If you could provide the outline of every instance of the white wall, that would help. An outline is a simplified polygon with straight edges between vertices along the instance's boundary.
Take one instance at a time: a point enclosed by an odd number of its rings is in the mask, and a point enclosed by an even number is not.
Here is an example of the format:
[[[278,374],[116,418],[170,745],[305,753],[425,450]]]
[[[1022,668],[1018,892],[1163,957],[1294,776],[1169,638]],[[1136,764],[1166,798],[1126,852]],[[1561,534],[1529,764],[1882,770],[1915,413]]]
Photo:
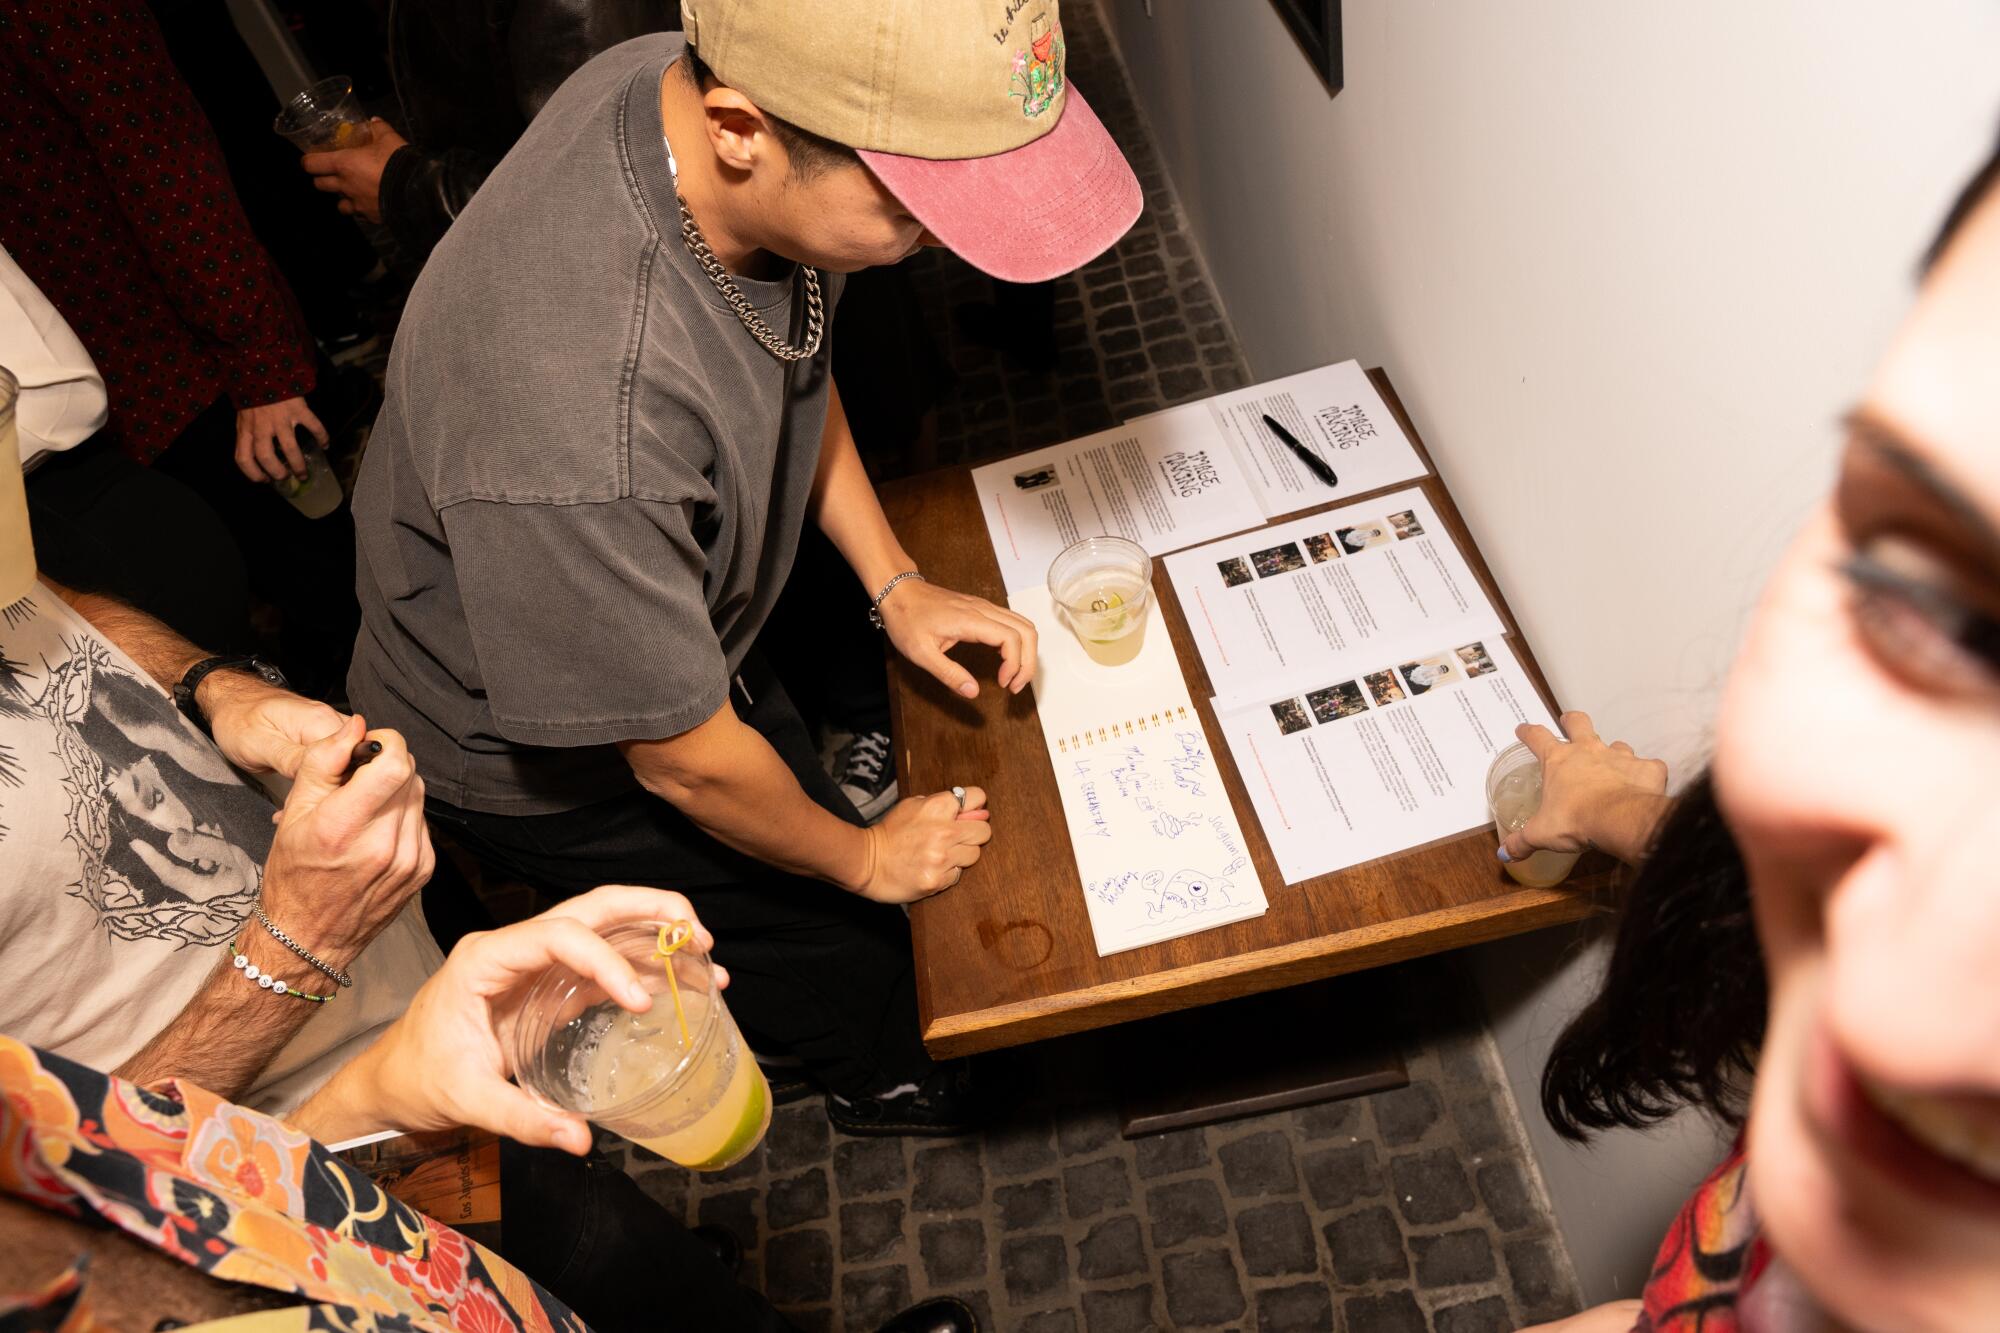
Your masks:
[[[1345,0],[1346,89],[1330,100],[1266,0],[1152,0],[1100,0],[1189,221],[1257,378],[1349,356],[1388,368],[1563,702],[1591,710],[1609,731],[1683,766],[1703,753],[1714,693],[1763,573],[1831,473],[1835,418],[1857,391],[1909,298],[1913,265],[1954,190],[2000,128],[2000,4],[1990,0],[1689,0],[1656,6],[1583,0]],[[1533,1081],[1550,1034],[1588,986],[1587,963],[1535,986],[1557,963],[1544,940],[1478,958],[1499,1040],[1588,1294],[1601,1300],[1643,1268],[1644,1254],[1706,1145],[1616,1142],[1588,1160],[1552,1143],[1533,1111]]]

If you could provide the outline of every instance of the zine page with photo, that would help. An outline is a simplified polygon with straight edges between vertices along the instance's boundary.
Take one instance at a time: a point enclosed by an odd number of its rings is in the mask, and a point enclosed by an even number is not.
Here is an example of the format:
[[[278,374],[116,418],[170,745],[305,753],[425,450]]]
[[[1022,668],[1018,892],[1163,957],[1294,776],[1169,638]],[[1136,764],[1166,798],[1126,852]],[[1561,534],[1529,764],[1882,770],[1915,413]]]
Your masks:
[[[1030,587],[1009,598],[1013,609],[1033,621],[1039,634],[1039,663],[1033,684],[1039,720],[1054,771],[1099,955],[1106,955],[1264,914],[1265,895],[1165,626],[1151,614],[1135,657],[1114,667],[1095,662],[1060,618],[1045,587]]]
[[[973,469],[971,475],[1008,593],[1044,583],[1053,559],[1071,544],[1091,536],[1114,535],[1133,540],[1154,556],[1259,524],[1264,517],[1239,461],[1203,418],[1152,418],[1142,425],[1117,428]]]
[[[1353,671],[1328,669],[1291,693],[1216,703],[1216,714],[1287,885],[1473,829],[1488,822],[1483,780],[1494,754],[1514,742],[1515,728],[1524,721],[1556,726],[1518,660],[1498,635],[1366,659]]]
[[[1283,690],[1332,664],[1358,665],[1376,651],[1448,639],[1455,642],[1503,634],[1503,623],[1429,501],[1413,488],[1176,553],[1164,562],[1221,706],[1237,698]]]

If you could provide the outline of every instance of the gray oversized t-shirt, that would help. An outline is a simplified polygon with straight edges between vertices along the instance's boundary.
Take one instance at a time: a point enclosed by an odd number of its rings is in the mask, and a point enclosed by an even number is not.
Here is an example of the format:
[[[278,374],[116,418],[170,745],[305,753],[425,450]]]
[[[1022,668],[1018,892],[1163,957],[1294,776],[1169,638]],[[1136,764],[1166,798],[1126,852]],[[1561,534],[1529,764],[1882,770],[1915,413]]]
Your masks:
[[[455,805],[499,814],[561,811],[634,788],[634,780],[613,742],[676,735],[715,714],[790,571],[816,467],[830,379],[828,349],[797,365],[780,362],[753,339],[685,249],[661,131],[658,88],[683,40],[662,34],[625,43],[591,60],[562,86],[476,195],[430,258],[406,305],[388,365],[386,396],[354,494],[363,623],[348,684],[353,704],[371,723],[403,732],[431,793]],[[774,282],[737,281],[768,323],[796,343],[803,334],[795,275]],[[829,319],[840,279],[823,274]]]

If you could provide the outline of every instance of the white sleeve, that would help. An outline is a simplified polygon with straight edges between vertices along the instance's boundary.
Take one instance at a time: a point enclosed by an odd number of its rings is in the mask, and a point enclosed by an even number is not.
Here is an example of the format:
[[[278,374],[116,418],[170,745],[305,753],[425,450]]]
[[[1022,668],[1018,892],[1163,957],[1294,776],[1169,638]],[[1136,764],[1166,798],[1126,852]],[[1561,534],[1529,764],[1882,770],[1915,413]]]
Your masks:
[[[46,454],[69,449],[94,434],[106,422],[108,403],[104,382],[85,348],[54,307],[0,246],[0,365],[12,372],[22,387],[16,414],[22,467],[31,467]]]

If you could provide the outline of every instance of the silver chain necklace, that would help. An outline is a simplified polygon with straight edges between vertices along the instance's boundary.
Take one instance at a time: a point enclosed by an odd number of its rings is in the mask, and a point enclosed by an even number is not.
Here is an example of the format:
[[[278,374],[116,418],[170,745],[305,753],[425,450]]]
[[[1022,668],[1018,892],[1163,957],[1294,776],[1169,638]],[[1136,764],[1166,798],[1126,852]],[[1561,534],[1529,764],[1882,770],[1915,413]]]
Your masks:
[[[711,249],[685,201],[678,193],[678,168],[670,144],[662,134],[680,213],[682,237],[688,250],[752,336],[774,356],[783,361],[796,362],[814,357],[820,348],[824,327],[824,307],[818,275],[812,267],[801,264],[807,308],[807,336],[803,346],[791,346],[760,316]]]

